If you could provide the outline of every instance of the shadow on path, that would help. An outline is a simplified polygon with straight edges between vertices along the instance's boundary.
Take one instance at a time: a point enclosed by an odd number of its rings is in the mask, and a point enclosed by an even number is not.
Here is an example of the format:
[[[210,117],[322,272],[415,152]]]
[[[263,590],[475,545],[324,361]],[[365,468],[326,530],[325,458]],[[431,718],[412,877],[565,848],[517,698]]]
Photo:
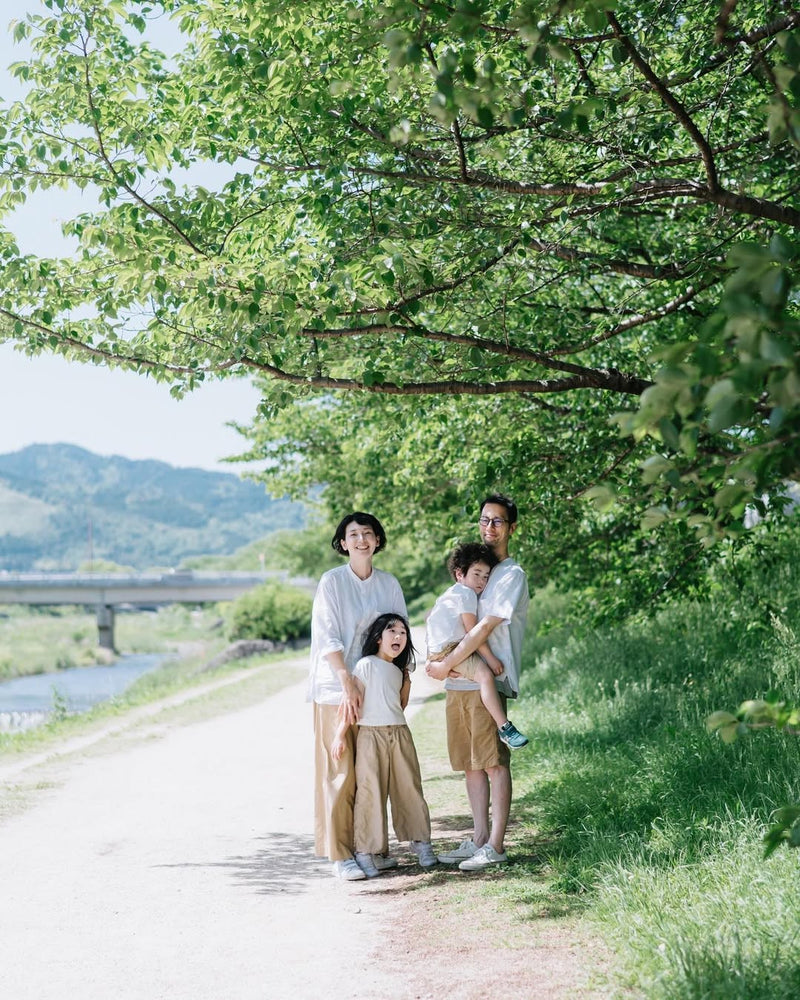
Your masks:
[[[309,882],[322,876],[330,877],[329,862],[314,856],[314,839],[285,833],[275,832],[256,839],[266,844],[250,856],[236,856],[220,861],[174,863],[155,866],[162,868],[191,868],[228,870],[234,882],[251,889],[259,894],[301,894],[309,889]]]

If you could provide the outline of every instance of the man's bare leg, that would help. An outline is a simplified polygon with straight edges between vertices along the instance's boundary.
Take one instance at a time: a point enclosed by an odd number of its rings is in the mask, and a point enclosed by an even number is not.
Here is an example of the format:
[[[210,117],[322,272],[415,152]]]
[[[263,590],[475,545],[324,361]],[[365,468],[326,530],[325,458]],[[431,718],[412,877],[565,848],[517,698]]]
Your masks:
[[[493,848],[499,853],[504,853],[504,840],[510,812],[512,793],[512,786],[511,773],[508,767],[498,765],[487,770],[488,779],[491,789],[491,808],[492,818],[490,842]]]
[[[467,793],[473,820],[473,843],[479,848],[489,841],[489,780],[486,770],[465,771]]]
[[[510,768],[499,765],[486,770],[465,772],[467,792],[474,825],[473,841],[478,848],[489,842],[498,853],[503,853],[505,835],[509,818],[512,794],[512,785]],[[491,830],[489,824],[490,800],[491,802]]]

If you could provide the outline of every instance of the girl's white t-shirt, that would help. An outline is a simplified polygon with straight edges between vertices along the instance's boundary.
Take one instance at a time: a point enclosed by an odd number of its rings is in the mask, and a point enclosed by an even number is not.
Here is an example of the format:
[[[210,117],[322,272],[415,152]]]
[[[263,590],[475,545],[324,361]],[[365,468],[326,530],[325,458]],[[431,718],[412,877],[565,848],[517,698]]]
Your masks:
[[[328,571],[319,579],[312,610],[310,669],[306,700],[324,704],[339,705],[342,694],[341,685],[325,656],[333,652],[342,651],[347,669],[352,671],[361,654],[363,633],[382,612],[395,613],[407,618],[406,605],[400,585],[393,575],[374,568],[367,580],[361,580],[353,571],[349,563]]]
[[[364,683],[365,691],[359,726],[405,725],[406,721],[400,700],[400,693],[403,681],[403,671],[393,663],[384,660],[376,655],[360,658],[353,671],[353,675]]]

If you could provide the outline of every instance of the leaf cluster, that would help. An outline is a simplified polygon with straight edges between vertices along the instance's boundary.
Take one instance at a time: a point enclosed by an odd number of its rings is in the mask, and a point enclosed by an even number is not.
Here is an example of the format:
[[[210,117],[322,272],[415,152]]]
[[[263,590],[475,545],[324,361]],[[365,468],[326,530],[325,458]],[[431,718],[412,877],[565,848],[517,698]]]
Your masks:
[[[724,743],[731,743],[754,729],[771,728],[794,735],[800,735],[800,707],[781,699],[778,694],[773,693],[762,699],[754,699],[743,702],[735,714],[720,710],[711,713],[706,720],[706,728],[711,733],[717,733]],[[779,846],[800,847],[800,805],[787,805],[779,808],[772,814],[772,822],[764,836],[764,856],[769,857]]]
[[[633,580],[625,603],[701,577],[707,550],[742,534],[747,508],[779,512],[781,485],[800,471],[800,355],[797,350],[800,108],[800,15],[771,0],[745,6],[661,0],[473,0],[456,3],[398,0],[310,4],[296,0],[52,0],[47,13],[25,17],[13,30],[34,52],[14,69],[28,89],[23,99],[0,110],[0,208],[10,228],[0,234],[0,336],[26,347],[136,370],[170,382],[178,397],[207,378],[247,374],[264,380],[262,418],[253,428],[254,448],[282,463],[276,478],[324,485],[332,501],[368,490],[367,469],[385,474],[377,445],[393,445],[396,464],[384,492],[423,504],[440,539],[461,531],[469,507],[487,484],[505,486],[533,514],[544,547],[520,538],[551,576],[553,560],[578,578],[608,568],[608,578],[649,560],[655,572]],[[16,207],[41,188],[83,189],[97,204],[65,224],[76,251],[64,258],[23,256],[11,232]],[[350,490],[347,474],[315,454],[315,441],[359,471]],[[309,436],[281,431],[282,417],[298,415]],[[175,34],[171,53],[157,43],[167,21]],[[397,445],[391,421],[410,431]],[[438,426],[461,439],[443,446]]]

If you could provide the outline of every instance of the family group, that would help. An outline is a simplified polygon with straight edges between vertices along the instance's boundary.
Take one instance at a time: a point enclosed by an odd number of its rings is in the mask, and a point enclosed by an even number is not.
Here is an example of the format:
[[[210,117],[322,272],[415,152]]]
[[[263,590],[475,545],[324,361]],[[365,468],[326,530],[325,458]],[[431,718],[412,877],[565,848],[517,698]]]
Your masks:
[[[444,862],[471,872],[507,862],[504,842],[511,804],[510,749],[522,748],[528,741],[506,716],[507,700],[518,695],[522,645],[529,599],[527,579],[520,565],[509,555],[509,542],[517,526],[517,507],[508,497],[494,493],[483,500],[478,521],[481,542],[458,545],[447,562],[454,584],[438,598],[426,621],[427,675],[445,681],[448,752],[452,769],[464,773],[473,826],[472,835],[455,848],[437,855],[432,847],[430,813],[424,798],[417,754],[404,712],[409,698],[415,656],[402,589],[394,576],[373,566],[373,557],[386,546],[386,534],[379,520],[368,512],[351,512],[339,522],[331,547],[348,562],[321,575],[314,602],[308,699],[313,702],[315,751],[315,853],[331,860],[335,876],[350,881],[374,877],[398,863],[389,853],[387,800],[397,841],[407,843],[425,869]]]

